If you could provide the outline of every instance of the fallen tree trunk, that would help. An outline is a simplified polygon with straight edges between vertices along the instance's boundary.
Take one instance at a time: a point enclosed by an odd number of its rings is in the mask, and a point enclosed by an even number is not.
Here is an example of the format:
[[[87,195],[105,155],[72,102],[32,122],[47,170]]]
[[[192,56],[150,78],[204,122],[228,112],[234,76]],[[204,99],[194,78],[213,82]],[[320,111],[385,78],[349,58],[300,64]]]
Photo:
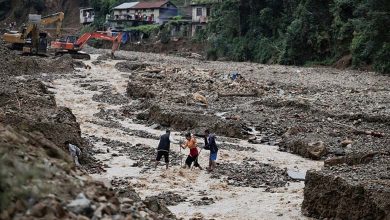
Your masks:
[[[234,93],[222,94],[218,93],[218,97],[255,97],[259,95],[256,93]]]
[[[380,138],[385,136],[385,134],[381,132],[371,131],[360,130],[352,126],[346,124],[335,122],[333,123],[337,125],[338,125],[352,129],[354,134],[361,135],[359,134],[371,135],[371,136]]]

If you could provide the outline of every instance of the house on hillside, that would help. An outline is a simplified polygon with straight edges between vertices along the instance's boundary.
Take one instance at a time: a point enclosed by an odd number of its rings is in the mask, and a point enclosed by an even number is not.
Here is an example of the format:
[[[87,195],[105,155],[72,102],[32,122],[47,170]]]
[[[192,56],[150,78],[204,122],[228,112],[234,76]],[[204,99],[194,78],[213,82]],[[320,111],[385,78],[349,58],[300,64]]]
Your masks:
[[[80,23],[84,25],[90,24],[91,23],[94,21],[95,13],[93,8],[80,8]]]
[[[116,20],[135,20],[135,10],[131,8],[140,2],[127,2],[113,8],[113,16],[115,16],[111,19]]]
[[[147,2],[134,2],[124,3],[118,6],[113,8],[113,13],[110,17],[108,21],[120,24],[124,24],[132,26],[136,23],[147,24],[151,24],[155,23],[162,24],[170,19],[170,18],[178,15],[178,8],[174,4],[167,0],[161,0],[163,1]]]
[[[208,22],[209,18],[211,15],[211,4],[209,3],[193,3],[191,4],[192,10],[192,36],[193,36],[200,30],[205,29]]]

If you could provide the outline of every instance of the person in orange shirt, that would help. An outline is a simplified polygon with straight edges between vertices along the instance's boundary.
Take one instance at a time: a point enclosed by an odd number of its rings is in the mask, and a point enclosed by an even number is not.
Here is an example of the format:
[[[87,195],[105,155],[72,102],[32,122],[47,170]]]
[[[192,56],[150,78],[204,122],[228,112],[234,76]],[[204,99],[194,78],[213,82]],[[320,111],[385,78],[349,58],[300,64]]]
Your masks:
[[[183,149],[188,148],[190,149],[190,152],[185,162],[187,167],[188,167],[189,169],[194,161],[194,166],[197,167],[202,170],[202,167],[199,165],[198,160],[199,153],[197,147],[197,143],[195,137],[194,137],[189,133],[187,133],[186,136],[186,141],[181,146]]]

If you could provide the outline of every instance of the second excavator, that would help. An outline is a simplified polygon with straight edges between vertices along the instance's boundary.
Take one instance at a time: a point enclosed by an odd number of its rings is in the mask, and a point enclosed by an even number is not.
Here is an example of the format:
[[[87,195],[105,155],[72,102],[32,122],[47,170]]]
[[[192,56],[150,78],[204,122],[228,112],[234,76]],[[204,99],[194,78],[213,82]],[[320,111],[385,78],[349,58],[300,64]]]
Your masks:
[[[41,32],[41,28],[50,24],[56,24],[56,35],[59,35],[61,30],[62,24],[64,17],[64,13],[62,12],[57,13],[42,17],[42,19],[40,15],[29,15],[29,22],[26,27],[25,25],[20,32],[15,32],[5,33],[2,37],[5,42],[11,44],[13,49],[22,50],[23,54],[42,55],[46,54],[47,42],[47,32]]]
[[[111,33],[103,32],[94,32],[92,33],[84,33],[81,37],[72,36],[68,36],[51,42],[51,49],[55,51],[56,55],[69,54],[76,59],[90,59],[90,55],[86,53],[82,53],[81,50],[88,40],[93,39],[99,39],[109,41],[111,41],[113,45],[112,44],[111,56],[114,56],[115,51],[119,48],[120,43],[122,39],[122,34],[117,32],[116,36]]]

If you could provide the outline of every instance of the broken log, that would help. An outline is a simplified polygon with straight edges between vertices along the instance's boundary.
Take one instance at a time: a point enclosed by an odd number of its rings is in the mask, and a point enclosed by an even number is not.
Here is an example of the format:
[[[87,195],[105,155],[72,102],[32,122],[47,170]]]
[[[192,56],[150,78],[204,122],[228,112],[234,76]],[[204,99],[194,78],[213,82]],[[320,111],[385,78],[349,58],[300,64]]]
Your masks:
[[[259,95],[256,93],[232,93],[222,94],[218,93],[218,97],[255,97]]]
[[[385,134],[380,132],[372,131],[368,131],[360,130],[352,126],[345,124],[336,122],[332,122],[337,125],[338,125],[352,129],[354,134],[358,135],[363,134],[367,135],[371,135],[371,136],[380,138],[385,136]]]

